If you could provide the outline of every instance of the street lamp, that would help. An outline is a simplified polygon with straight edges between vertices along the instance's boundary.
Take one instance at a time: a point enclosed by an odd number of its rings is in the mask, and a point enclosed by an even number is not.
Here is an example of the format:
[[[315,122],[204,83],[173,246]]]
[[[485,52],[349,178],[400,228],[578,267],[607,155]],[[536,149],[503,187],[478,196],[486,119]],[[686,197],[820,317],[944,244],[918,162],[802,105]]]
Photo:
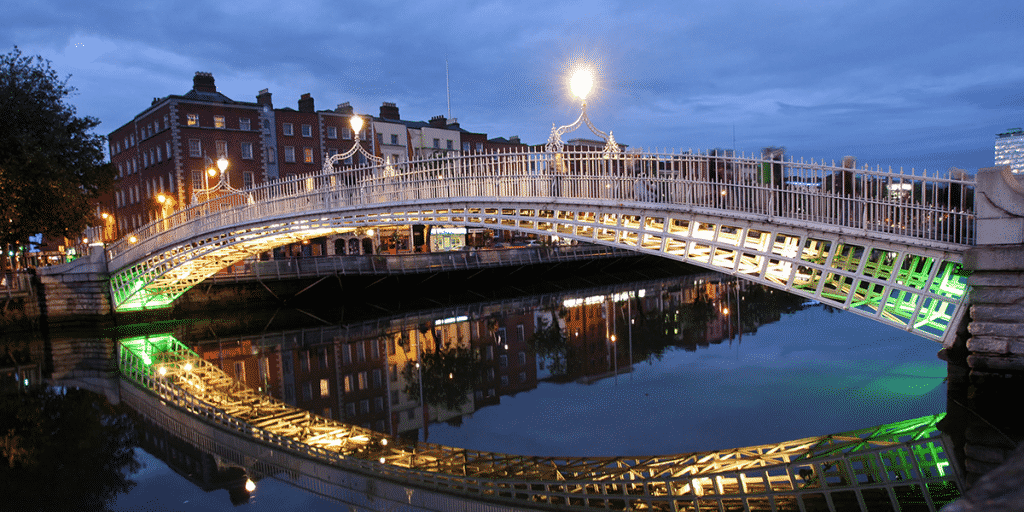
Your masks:
[[[581,101],[581,114],[574,122],[568,125],[557,127],[553,124],[551,133],[545,149],[549,152],[562,152],[564,145],[561,135],[575,130],[585,123],[589,129],[606,143],[603,151],[606,155],[621,152],[621,148],[615,141],[612,132],[605,133],[594,126],[587,115],[587,102],[586,98],[593,88],[594,82],[592,73],[587,68],[579,68],[570,79],[570,91]]]
[[[229,161],[226,157],[221,157],[214,161],[208,156],[204,156],[206,163],[206,171],[204,177],[204,184],[205,188],[202,190],[193,190],[192,203],[197,203],[201,194],[205,194],[205,200],[212,199],[213,193],[221,189],[230,192],[240,192],[232,187],[231,188],[227,173],[229,165]],[[219,172],[219,178],[216,184],[212,188],[209,184],[209,179],[216,177]]]
[[[358,152],[362,154],[371,162],[376,166],[382,165],[384,160],[366,150],[360,143],[360,134],[364,126],[364,121],[360,115],[352,115],[349,122],[351,128],[354,134],[352,147],[343,153],[340,153],[327,157],[322,168],[322,172],[327,173],[334,172],[334,165],[338,162],[348,158]]]

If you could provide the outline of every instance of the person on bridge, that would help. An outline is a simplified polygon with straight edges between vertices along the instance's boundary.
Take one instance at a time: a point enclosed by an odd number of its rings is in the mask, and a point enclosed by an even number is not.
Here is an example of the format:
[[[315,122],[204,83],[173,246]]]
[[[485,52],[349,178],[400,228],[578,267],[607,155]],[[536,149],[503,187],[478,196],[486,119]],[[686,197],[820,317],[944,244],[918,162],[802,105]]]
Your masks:
[[[856,165],[856,158],[848,155],[842,158],[842,169],[838,181],[833,176],[833,191],[837,196],[841,197],[840,220],[844,225],[851,226],[857,225],[860,218],[860,204],[855,200],[856,194],[856,182],[854,170]]]

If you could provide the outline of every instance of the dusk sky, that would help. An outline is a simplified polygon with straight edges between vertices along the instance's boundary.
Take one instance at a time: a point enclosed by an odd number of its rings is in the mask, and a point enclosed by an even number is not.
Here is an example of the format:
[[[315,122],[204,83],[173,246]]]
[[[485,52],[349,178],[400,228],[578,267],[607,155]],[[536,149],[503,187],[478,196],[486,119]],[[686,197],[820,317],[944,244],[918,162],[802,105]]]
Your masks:
[[[1024,2],[1004,0],[968,4],[961,1],[711,1],[677,2],[596,1],[575,3],[527,0],[516,2],[361,1],[99,2],[61,1],[3,2],[0,29],[0,51],[7,53],[17,44],[25,54],[44,56],[79,91],[71,100],[80,114],[98,117],[104,136],[129,121],[155,98],[189,91],[195,71],[212,72],[219,91],[236,100],[252,102],[260,89],[270,89],[276,107],[296,107],[300,94],[311,93],[319,110],[349,101],[359,113],[377,115],[382,101],[396,102],[404,119],[423,120],[448,113],[445,72],[447,58],[451,111],[465,129],[494,137],[518,135],[529,144],[545,142],[553,124],[571,123],[579,112],[567,89],[567,71],[574,63],[585,62],[597,71],[597,88],[588,102],[594,124],[634,148],[731,148],[747,153],[768,145],[783,145],[794,158],[838,160],[844,155],[856,155],[860,164],[925,168],[943,173],[952,166],[973,170],[992,165],[995,134],[1024,124],[1024,63],[1019,50],[1024,28]],[[566,136],[592,136],[585,128]]]

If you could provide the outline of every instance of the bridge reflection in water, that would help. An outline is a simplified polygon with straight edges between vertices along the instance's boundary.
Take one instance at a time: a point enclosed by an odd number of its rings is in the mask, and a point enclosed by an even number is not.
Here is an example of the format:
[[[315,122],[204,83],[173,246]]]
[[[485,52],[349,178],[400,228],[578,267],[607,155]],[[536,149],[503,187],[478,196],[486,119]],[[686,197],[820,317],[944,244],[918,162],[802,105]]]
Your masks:
[[[836,434],[736,449],[665,456],[637,457],[545,457],[508,455],[415,442],[319,416],[256,392],[211,364],[169,334],[121,340],[121,375],[135,384],[121,397],[140,413],[192,443],[250,470],[253,475],[277,477],[323,496],[371,508],[386,508],[386,502],[434,510],[466,503],[488,503],[493,510],[548,509],[681,510],[904,510],[915,505],[931,511],[957,496],[962,485],[948,459],[947,444],[935,426],[943,414]]]

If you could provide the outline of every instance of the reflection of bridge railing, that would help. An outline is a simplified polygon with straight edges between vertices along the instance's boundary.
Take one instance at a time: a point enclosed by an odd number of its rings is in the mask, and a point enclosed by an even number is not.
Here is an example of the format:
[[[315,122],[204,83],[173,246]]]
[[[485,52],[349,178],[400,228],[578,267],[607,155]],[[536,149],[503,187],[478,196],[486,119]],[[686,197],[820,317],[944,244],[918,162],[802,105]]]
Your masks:
[[[669,456],[637,457],[529,457],[474,451],[425,443],[411,444],[376,432],[315,416],[244,388],[170,336],[121,341],[121,375],[151,391],[168,404],[240,436],[313,459],[319,463],[396,483],[484,501],[537,509],[684,510],[774,510],[778,509],[877,510],[879,505],[896,510],[916,503],[931,511],[959,495],[960,484],[947,458],[947,450],[935,426],[943,414],[867,429],[755,447]],[[316,467],[303,466],[308,471],[318,473]]]
[[[294,258],[282,260],[249,262],[231,267],[210,277],[206,281],[237,281],[272,278],[279,279],[328,276],[332,275],[387,274],[407,274],[454,271],[498,267],[543,264],[599,258],[614,258],[635,255],[636,252],[601,246],[578,245],[570,246],[535,247],[492,250],[471,250],[413,254],[324,256],[307,258]]]
[[[698,154],[625,154],[611,158],[600,152],[560,153],[524,152],[462,156],[300,176],[272,182],[195,205],[149,224],[108,247],[108,256],[113,259],[135,247],[143,254],[232,226],[317,212],[334,213],[370,206],[410,204],[426,200],[458,201],[489,198],[513,208],[517,202],[540,200],[566,204],[615,203],[655,204],[681,210],[720,210],[726,215],[757,218],[798,225],[810,223],[847,228],[861,232],[951,246],[974,243],[973,177],[948,178],[862,169],[848,169],[812,162],[783,162],[740,157],[720,157]],[[386,224],[388,217],[381,214],[379,221]]]

